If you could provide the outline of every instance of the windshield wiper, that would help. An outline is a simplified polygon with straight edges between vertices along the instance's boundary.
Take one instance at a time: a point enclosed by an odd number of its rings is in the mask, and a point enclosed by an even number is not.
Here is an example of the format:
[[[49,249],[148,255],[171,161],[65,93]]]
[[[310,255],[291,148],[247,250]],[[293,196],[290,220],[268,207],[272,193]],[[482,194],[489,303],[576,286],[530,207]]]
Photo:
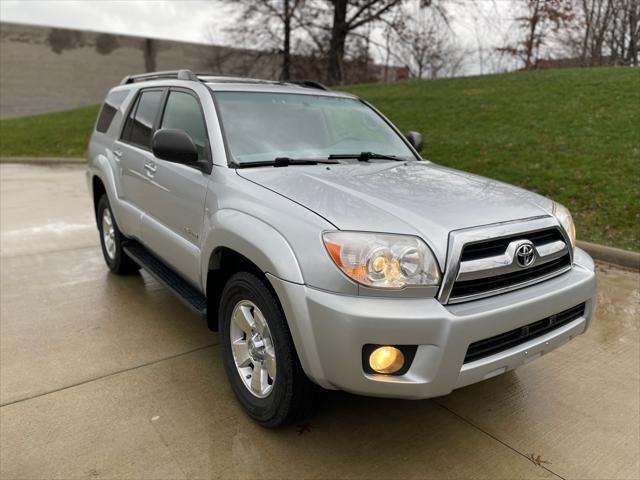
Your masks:
[[[328,159],[357,159],[360,161],[368,161],[373,159],[377,159],[399,161],[406,161],[406,159],[401,158],[394,155],[381,154],[372,152],[360,152],[362,153],[340,154],[335,154],[329,155]]]
[[[286,157],[278,157],[273,160],[250,162],[237,162],[233,164],[233,168],[246,168],[267,166],[280,167],[285,167],[291,165],[306,165],[329,164],[338,164],[338,160],[328,159],[302,159]]]

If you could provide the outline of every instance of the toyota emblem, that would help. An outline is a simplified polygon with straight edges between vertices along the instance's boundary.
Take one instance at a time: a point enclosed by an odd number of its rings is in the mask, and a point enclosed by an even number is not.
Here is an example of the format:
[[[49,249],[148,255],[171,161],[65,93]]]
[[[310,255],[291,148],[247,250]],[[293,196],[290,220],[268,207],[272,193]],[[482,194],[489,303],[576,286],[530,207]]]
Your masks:
[[[516,260],[518,265],[523,268],[530,267],[535,260],[536,256],[534,247],[532,243],[528,242],[522,244],[517,247],[516,252]]]

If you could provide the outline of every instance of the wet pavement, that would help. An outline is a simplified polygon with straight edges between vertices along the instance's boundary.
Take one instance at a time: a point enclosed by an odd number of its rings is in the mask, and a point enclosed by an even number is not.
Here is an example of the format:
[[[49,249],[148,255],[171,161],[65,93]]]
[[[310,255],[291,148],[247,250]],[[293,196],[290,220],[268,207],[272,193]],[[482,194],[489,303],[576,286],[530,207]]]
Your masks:
[[[399,401],[367,398],[329,392],[306,423],[274,431],[265,430],[248,420],[234,400],[221,365],[216,335],[147,274],[119,278],[108,273],[103,263],[82,167],[0,165],[0,477],[6,479],[67,478],[540,478],[640,478],[640,352],[639,348],[640,274],[599,264],[600,299],[596,320],[588,333],[521,369],[456,391],[446,397],[423,401]]]

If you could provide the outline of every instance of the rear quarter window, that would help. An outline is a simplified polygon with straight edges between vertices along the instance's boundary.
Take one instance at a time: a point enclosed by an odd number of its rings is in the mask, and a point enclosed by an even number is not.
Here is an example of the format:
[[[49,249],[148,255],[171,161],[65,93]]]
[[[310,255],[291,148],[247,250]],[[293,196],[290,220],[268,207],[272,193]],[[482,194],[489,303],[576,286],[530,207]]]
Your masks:
[[[101,109],[96,125],[96,131],[103,133],[107,132],[119,108],[129,93],[127,90],[122,90],[109,93]]]

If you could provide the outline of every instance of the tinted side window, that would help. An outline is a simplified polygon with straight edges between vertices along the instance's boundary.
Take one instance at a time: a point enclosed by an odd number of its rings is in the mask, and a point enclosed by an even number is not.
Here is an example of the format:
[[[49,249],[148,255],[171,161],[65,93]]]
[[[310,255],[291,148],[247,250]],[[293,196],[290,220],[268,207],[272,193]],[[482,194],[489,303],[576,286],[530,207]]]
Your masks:
[[[98,132],[104,133],[108,130],[119,107],[127,96],[129,92],[125,90],[121,91],[111,92],[107,97],[103,105],[97,121],[96,128]]]
[[[162,128],[181,129],[190,135],[195,144],[198,151],[198,159],[206,159],[207,136],[205,122],[197,99],[192,95],[184,92],[176,91],[171,91],[167,100],[162,123]]]
[[[131,111],[130,115],[126,122],[122,137],[125,140],[147,149],[151,149],[151,141],[154,123],[159,111],[163,92],[161,91],[143,91],[138,98],[136,105]]]

